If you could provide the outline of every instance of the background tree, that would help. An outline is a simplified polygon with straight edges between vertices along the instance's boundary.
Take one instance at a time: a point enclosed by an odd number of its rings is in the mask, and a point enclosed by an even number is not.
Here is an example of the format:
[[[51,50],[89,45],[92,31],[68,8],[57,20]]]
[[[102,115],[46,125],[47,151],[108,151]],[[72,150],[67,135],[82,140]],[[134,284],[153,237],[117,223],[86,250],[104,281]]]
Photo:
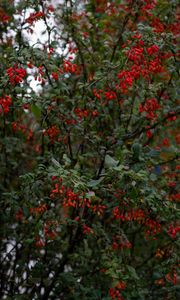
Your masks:
[[[1,287],[0,294],[2,299],[93,299],[137,299],[165,299],[174,300],[180,297],[178,285],[178,261],[179,205],[178,180],[179,166],[178,146],[180,141],[178,130],[179,98],[178,80],[179,76],[178,59],[179,10],[178,1],[152,0],[107,1],[101,0],[52,2],[37,0],[19,1],[1,1],[0,12],[1,77],[0,88],[0,128],[1,166],[0,170],[1,212]],[[42,34],[43,40],[33,44],[28,35],[32,35],[40,20],[46,26]],[[32,82],[36,82],[39,87],[33,91]]]

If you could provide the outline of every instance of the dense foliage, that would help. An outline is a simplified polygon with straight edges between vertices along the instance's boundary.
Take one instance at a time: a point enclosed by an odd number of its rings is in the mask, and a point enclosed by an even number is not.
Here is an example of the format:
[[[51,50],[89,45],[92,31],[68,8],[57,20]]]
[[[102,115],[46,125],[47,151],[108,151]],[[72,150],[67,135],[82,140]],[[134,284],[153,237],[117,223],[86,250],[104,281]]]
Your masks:
[[[68,0],[64,1],[22,0],[2,0],[0,6],[0,159],[0,175],[1,253],[0,272],[1,276],[0,299],[107,300],[114,299],[120,300],[161,299],[171,300],[180,299],[180,290],[178,286],[178,261],[179,209],[178,175],[180,168],[178,150],[180,136],[178,132],[179,96],[180,91],[178,86],[179,70],[178,61],[179,57],[178,40],[180,29],[178,0],[113,0]],[[31,37],[43,23],[42,39],[33,42]]]

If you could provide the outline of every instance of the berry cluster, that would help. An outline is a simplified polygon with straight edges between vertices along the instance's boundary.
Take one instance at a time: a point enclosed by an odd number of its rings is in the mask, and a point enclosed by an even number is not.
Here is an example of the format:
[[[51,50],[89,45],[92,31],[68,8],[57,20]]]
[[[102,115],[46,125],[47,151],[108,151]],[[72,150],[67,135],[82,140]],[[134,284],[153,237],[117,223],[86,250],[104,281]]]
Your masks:
[[[0,114],[3,113],[7,114],[9,112],[11,103],[12,103],[12,100],[10,96],[4,95],[6,96],[1,97],[0,100]]]
[[[11,67],[6,70],[7,74],[9,78],[10,83],[13,85],[15,85],[21,83],[26,76],[26,70],[21,67],[20,68],[16,66],[12,67]]]

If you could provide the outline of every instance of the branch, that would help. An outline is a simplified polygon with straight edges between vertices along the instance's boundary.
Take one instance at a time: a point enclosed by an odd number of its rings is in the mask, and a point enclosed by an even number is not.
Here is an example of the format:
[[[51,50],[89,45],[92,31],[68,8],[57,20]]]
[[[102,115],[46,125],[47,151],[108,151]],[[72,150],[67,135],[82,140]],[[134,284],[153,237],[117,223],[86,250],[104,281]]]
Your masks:
[[[154,129],[165,122],[167,119],[173,116],[178,116],[180,113],[180,108],[177,108],[176,111],[172,111],[168,112],[168,114],[161,120],[160,121],[153,124],[149,127],[148,128],[149,130]],[[133,132],[127,134],[122,137],[122,140],[126,140],[134,138],[138,136],[142,133],[147,131],[147,126],[143,126],[142,128],[138,128]]]
[[[125,28],[129,20],[129,18],[131,15],[131,11],[134,5],[136,2],[136,0],[133,0],[131,5],[129,9],[130,11],[126,16],[125,15],[124,21],[118,35],[118,38],[116,44],[114,46],[110,60],[110,62],[112,62],[115,56],[116,51],[119,45],[120,46],[122,44],[123,40],[123,35],[122,37]],[[134,22],[137,20],[138,16],[138,15],[137,13],[136,18]]]

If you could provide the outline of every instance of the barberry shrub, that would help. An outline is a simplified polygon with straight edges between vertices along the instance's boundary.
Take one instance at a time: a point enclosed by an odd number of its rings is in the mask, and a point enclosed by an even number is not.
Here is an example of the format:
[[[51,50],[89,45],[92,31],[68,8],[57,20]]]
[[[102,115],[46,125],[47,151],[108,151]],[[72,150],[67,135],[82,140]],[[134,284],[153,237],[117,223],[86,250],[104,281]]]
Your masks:
[[[180,299],[180,291],[178,287],[178,237],[180,229],[178,179],[180,167],[178,149],[180,138],[178,131],[179,98],[178,37],[180,29],[178,1],[157,0],[113,0],[46,1],[40,0],[2,0],[0,6],[0,149],[1,164],[0,179],[1,226],[0,299],[7,299],[108,300],[112,299],[125,300],[171,300]],[[40,38],[36,38],[37,30],[43,27]]]

